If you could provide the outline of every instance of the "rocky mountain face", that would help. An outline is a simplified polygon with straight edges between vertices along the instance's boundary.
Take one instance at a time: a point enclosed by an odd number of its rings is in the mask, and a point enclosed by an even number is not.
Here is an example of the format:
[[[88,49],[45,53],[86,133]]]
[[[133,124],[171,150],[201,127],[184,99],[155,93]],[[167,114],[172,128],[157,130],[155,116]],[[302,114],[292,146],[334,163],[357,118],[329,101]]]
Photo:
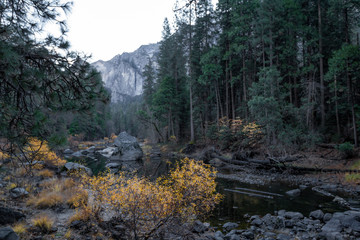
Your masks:
[[[143,82],[143,78],[142,73],[146,64],[148,63],[150,57],[155,64],[159,49],[159,44],[151,44],[149,45],[144,45],[139,48],[135,51],[131,53],[124,53],[115,57],[108,61],[104,61],[100,60],[92,64],[101,74],[104,83],[106,88],[110,89],[111,93],[111,102],[115,103],[123,100],[127,96],[134,96],[142,94],[143,90],[142,88]]]

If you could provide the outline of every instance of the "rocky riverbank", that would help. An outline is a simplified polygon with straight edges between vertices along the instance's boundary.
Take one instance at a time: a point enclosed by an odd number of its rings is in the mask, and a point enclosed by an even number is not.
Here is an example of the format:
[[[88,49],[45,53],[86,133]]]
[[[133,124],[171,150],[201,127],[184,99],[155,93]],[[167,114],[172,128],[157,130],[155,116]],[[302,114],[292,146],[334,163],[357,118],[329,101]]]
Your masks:
[[[323,213],[322,210],[317,210],[310,213],[309,216],[304,216],[299,212],[295,212],[280,210],[273,215],[267,214],[262,217],[257,215],[249,217],[248,220],[250,227],[246,229],[238,229],[238,224],[229,222],[224,224],[221,231],[215,229],[209,228],[208,224],[204,224],[198,221],[194,223],[193,231],[202,235],[198,239],[229,240],[257,239],[266,240],[286,240],[297,239],[306,240],[315,239],[338,240],[344,239],[349,240],[360,239],[360,212],[356,211],[351,211],[331,213]]]

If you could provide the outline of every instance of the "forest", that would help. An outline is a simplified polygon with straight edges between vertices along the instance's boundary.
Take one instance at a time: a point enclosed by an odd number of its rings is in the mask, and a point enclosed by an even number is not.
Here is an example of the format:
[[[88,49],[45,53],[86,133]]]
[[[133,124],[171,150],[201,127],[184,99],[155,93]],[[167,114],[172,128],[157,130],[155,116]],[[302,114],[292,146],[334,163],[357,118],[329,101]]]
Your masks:
[[[189,1],[177,1],[174,12],[176,21],[173,27],[165,18],[157,67],[150,61],[144,72],[145,78],[142,109],[139,113],[141,120],[154,128],[153,134],[161,141],[168,141],[172,139],[188,141],[222,142],[224,146],[232,145],[234,141],[241,140],[231,129],[245,127],[250,123],[256,124],[258,132],[264,136],[263,143],[268,146],[295,150],[308,147],[320,142],[350,143],[354,146],[358,146],[359,120],[360,115],[359,100],[360,55],[359,44],[359,13],[360,1],[348,0],[303,1],[299,0],[220,0],[215,8],[208,0]]]
[[[21,5],[2,9],[2,17],[13,13],[16,18],[1,17],[1,39],[1,137],[22,141],[19,133],[47,139],[52,146],[66,144],[67,135],[75,135],[82,139],[99,139],[124,130],[138,137],[156,142],[164,142],[218,144],[223,148],[236,149],[249,146],[249,129],[263,145],[272,147],[276,150],[285,149],[294,151],[313,146],[318,143],[346,143],[350,146],[358,146],[359,120],[360,116],[359,97],[360,56],[359,43],[359,14],[360,0],[316,0],[311,1],[293,0],[220,0],[214,7],[209,0],[176,1],[174,8],[174,22],[164,21],[159,56],[154,60],[150,60],[144,71],[143,95],[127,99],[119,103],[109,103],[109,92],[101,86],[101,77],[87,62],[88,56],[82,56],[69,50],[69,44],[64,36],[58,37],[50,36],[40,41],[35,40],[44,21],[55,21],[66,34],[66,24],[44,6],[37,5],[38,10],[44,12],[39,19],[29,20],[26,12],[18,11]],[[60,49],[65,55],[48,49]],[[71,7],[67,4],[62,6],[65,10]],[[16,84],[8,79],[17,78]]]

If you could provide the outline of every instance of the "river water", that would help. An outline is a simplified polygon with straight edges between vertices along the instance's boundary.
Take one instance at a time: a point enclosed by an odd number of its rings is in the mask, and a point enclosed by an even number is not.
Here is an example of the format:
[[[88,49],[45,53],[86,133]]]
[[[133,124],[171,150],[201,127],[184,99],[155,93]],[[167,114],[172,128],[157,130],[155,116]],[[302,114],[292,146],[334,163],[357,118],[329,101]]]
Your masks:
[[[213,226],[219,226],[227,222],[236,222],[245,228],[247,225],[247,218],[243,215],[258,215],[263,216],[267,214],[267,213],[274,214],[274,211],[283,210],[301,212],[304,216],[308,216],[310,212],[315,210],[320,209],[324,212],[333,212],[346,210],[333,201],[331,197],[326,197],[312,191],[310,187],[304,189],[298,197],[290,197],[285,194],[285,192],[298,187],[296,186],[292,186],[284,182],[277,182],[265,185],[253,185],[239,182],[233,180],[217,179],[218,185],[217,189],[224,197],[223,201],[217,206],[209,220]]]

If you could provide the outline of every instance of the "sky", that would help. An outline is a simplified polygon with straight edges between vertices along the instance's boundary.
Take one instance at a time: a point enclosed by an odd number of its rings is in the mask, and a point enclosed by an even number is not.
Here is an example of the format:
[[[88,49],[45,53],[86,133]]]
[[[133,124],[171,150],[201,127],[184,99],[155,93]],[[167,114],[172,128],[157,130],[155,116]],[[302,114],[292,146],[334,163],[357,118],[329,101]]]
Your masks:
[[[132,52],[142,45],[159,42],[161,39],[162,28],[165,17],[172,19],[175,0],[79,0],[74,0],[72,11],[67,18],[67,22],[69,30],[67,38],[71,45],[71,49],[88,54],[92,55],[90,62],[101,60],[109,60],[116,55],[125,52]]]

